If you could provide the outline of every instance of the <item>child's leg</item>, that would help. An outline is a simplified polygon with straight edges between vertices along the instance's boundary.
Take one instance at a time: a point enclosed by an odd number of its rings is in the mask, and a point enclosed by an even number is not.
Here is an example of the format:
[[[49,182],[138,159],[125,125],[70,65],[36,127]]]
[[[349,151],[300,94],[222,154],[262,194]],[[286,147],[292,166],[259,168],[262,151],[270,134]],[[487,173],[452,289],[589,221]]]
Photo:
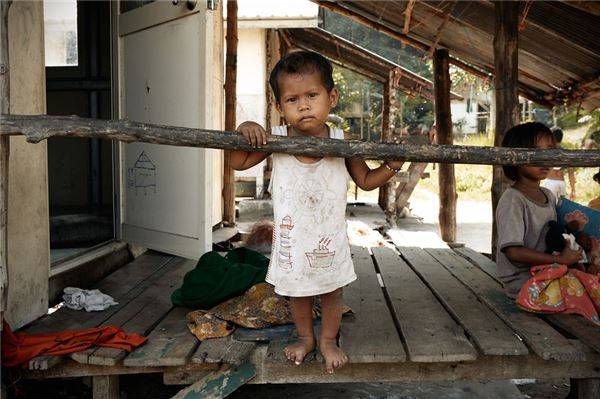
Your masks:
[[[290,307],[292,318],[296,327],[298,338],[298,342],[294,344],[287,346],[284,350],[286,357],[297,365],[301,364],[307,354],[314,350],[315,346],[315,338],[314,334],[312,312],[314,301],[314,297],[290,297]]]
[[[343,367],[347,363],[348,359],[344,353],[337,345],[337,335],[339,331],[342,315],[342,290],[341,288],[329,293],[320,296],[321,302],[322,325],[319,343],[319,349],[325,360],[326,373],[333,373],[334,369]]]

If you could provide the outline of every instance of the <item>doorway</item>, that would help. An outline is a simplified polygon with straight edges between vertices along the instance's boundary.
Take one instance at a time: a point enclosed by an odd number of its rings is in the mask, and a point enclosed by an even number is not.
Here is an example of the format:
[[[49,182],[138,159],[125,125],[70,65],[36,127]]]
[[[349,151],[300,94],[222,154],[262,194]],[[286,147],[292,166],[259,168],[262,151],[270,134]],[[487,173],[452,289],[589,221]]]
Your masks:
[[[46,52],[46,94],[48,115],[72,115],[101,119],[112,119],[110,1],[82,1],[70,0],[48,1],[44,3]],[[48,178],[51,262],[53,266],[79,255],[114,238],[113,144],[109,140],[57,137],[48,140]]]

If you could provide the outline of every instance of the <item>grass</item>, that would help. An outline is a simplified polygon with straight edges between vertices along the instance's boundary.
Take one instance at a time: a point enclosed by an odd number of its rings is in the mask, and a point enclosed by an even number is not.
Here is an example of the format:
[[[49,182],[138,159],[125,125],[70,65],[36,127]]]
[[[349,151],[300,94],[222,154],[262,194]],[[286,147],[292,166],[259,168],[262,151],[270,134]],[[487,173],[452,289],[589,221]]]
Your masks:
[[[456,188],[459,200],[482,201],[491,201],[492,166],[486,165],[466,165],[456,164],[455,168]],[[598,168],[575,168],[576,192],[577,196],[576,202],[586,205],[590,201],[600,195],[600,185],[593,180],[593,175],[598,172]],[[418,188],[426,190],[436,195],[439,193],[438,180],[438,172],[439,168],[429,164],[425,172],[430,172],[430,177],[419,182]],[[493,145],[493,139],[485,135],[455,136],[455,144],[470,146],[489,146]],[[566,131],[563,143],[565,148],[579,148],[580,136]],[[377,202],[377,190],[370,192],[364,192],[359,189],[358,200],[363,201]],[[351,183],[348,198],[354,199],[354,183]],[[379,164],[369,162],[372,168]],[[570,187],[567,178],[567,191],[570,192]]]

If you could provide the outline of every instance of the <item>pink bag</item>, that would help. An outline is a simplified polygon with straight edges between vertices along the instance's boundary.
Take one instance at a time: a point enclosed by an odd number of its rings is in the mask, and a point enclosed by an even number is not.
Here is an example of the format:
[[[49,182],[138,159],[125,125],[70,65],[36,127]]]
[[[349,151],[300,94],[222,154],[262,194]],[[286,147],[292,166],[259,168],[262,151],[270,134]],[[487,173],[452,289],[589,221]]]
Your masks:
[[[548,265],[535,266],[531,268],[532,277],[522,287],[516,300],[517,305],[524,310],[539,313],[573,313],[581,315],[596,324],[600,325],[600,319],[597,312],[600,311],[600,287],[599,276],[585,273],[576,269],[570,269],[563,265],[554,264]]]

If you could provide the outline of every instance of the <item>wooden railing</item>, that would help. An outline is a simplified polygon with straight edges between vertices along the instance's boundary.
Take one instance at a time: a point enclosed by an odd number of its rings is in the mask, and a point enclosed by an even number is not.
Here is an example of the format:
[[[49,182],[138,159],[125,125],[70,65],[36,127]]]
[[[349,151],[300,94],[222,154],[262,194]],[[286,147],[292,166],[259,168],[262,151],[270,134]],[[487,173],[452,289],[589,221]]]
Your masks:
[[[239,150],[250,150],[317,157],[326,156],[347,158],[357,156],[367,159],[393,160],[445,163],[503,165],[570,166],[591,167],[600,166],[600,150],[583,150],[549,149],[545,150],[471,146],[416,144],[394,144],[317,138],[313,137],[290,137],[270,136],[267,145],[257,149],[250,146],[241,135],[231,132],[192,128],[167,126],[135,122],[124,120],[99,120],[72,116],[22,115],[1,115],[0,120],[0,135],[24,135],[29,142],[36,143],[51,137],[76,137],[110,139],[126,142],[142,142],[178,146]]]

